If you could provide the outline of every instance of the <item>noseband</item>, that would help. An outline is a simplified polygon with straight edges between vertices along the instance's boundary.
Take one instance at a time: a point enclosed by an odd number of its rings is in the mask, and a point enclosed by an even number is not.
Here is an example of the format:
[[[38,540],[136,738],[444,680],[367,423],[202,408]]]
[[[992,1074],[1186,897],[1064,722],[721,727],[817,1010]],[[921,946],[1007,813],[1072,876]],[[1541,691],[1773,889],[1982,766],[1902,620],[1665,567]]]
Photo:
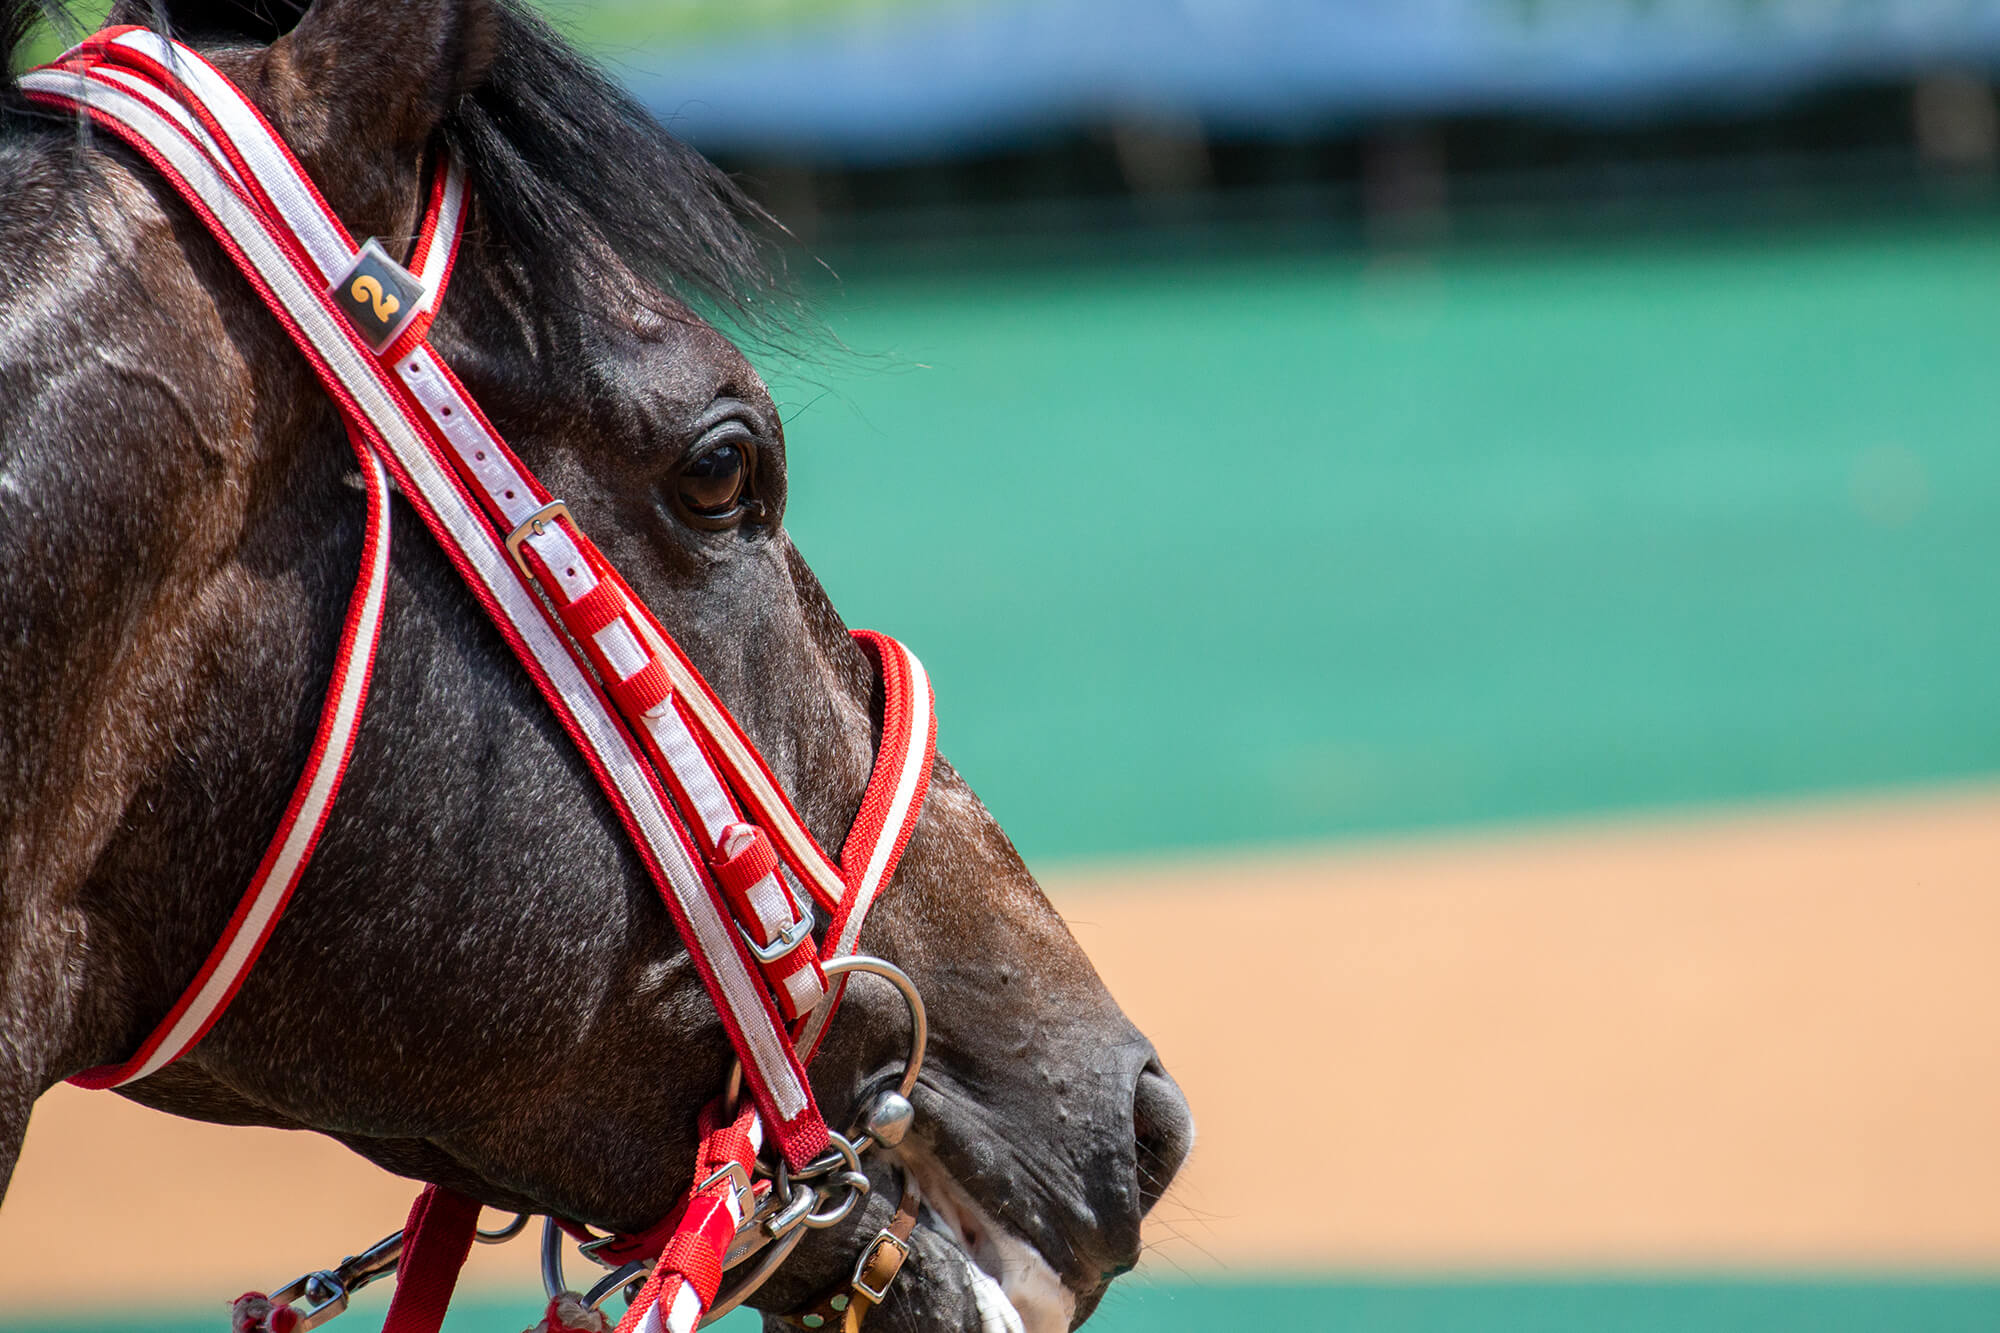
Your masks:
[[[362,564],[312,751],[282,821],[225,932],[177,1004],[130,1059],[73,1077],[83,1087],[112,1088],[151,1075],[201,1042],[249,973],[305,869],[342,779],[366,700],[388,576],[391,483],[416,510],[570,735],[631,838],[716,1006],[738,1059],[727,1090],[702,1112],[694,1185],[667,1218],[639,1235],[598,1236],[569,1219],[549,1218],[544,1231],[545,1330],[606,1330],[596,1305],[621,1290],[630,1302],[618,1333],[684,1333],[738,1305],[790,1255],[807,1231],[841,1223],[871,1188],[860,1157],[903,1140],[927,1033],[918,991],[893,965],[855,953],[864,918],[906,847],[922,808],[934,756],[935,723],[928,680],[916,658],[890,637],[855,632],[877,669],[885,697],[881,749],[837,865],[817,844],[757,750],[686,656],[577,523],[510,450],[427,339],[456,256],[469,186],[459,165],[440,161],[407,269],[371,241],[358,249],[283,142],[247,97],[196,52],[141,27],[108,28],[20,81],[31,100],[89,117],[141,154],[187,202],[288,333],[340,410],[364,479],[368,509]],[[478,1233],[478,1203],[433,1183],[420,1196],[403,1231],[342,1264],[236,1305],[238,1333],[292,1333],[332,1318],[367,1281],[399,1275],[384,1333],[436,1333],[470,1244],[511,1238],[528,1220]],[[909,1006],[912,1045],[898,1087],[876,1093],[844,1134],[827,1127],[804,1074],[855,972],[889,980]],[[906,1256],[918,1198],[908,1180],[896,1218],[865,1247],[848,1282],[791,1317],[803,1327],[857,1329]],[[560,1260],[565,1232],[611,1273],[580,1296],[569,1290]],[[749,1265],[723,1292],[725,1271]]]

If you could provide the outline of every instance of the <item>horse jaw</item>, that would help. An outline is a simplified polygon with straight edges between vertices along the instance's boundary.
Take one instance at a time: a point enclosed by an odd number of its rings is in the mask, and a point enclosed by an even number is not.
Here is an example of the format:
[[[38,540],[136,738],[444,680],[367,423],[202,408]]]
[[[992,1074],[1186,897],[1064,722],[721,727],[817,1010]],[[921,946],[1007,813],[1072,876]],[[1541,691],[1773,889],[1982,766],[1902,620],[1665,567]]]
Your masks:
[[[911,1141],[896,1153],[922,1194],[927,1208],[918,1225],[941,1224],[939,1228],[964,1256],[972,1297],[982,1320],[982,1333],[1068,1333],[1075,1316],[1077,1298],[1033,1245],[995,1221],[924,1147]]]

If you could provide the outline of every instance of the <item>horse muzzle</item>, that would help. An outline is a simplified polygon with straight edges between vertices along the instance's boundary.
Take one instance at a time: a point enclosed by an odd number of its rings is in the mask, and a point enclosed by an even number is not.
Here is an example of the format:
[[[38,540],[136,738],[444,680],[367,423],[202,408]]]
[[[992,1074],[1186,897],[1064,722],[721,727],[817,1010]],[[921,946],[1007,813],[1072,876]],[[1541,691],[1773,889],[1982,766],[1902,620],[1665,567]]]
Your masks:
[[[1141,1251],[1141,1221],[1159,1199],[1191,1150],[1195,1126],[1181,1091],[1148,1050],[1144,1064],[1126,1081],[1124,1125],[1116,1140],[1061,1133],[1035,1150],[1017,1150],[965,1102],[927,1100],[918,1135],[897,1150],[895,1158],[922,1192],[924,1200],[902,1289],[876,1316],[886,1328],[974,1330],[979,1333],[1063,1333],[1088,1319],[1112,1281],[1135,1267]]]

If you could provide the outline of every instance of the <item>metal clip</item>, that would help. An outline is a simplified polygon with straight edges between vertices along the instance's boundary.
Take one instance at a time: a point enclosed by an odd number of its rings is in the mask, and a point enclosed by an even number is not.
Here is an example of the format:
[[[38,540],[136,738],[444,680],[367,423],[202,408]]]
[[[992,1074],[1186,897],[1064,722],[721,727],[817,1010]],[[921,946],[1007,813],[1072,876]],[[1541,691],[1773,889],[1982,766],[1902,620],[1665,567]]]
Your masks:
[[[813,1186],[802,1183],[790,1192],[783,1207],[762,1223],[763,1231],[773,1240],[782,1239],[791,1232],[802,1227],[818,1203],[818,1192]]]
[[[289,1305],[302,1299],[309,1303],[302,1311],[298,1327],[302,1332],[313,1329],[345,1311],[353,1294],[371,1283],[395,1272],[401,1256],[404,1236],[400,1231],[385,1238],[359,1255],[348,1257],[333,1269],[314,1272],[299,1277],[268,1297],[274,1305]]]

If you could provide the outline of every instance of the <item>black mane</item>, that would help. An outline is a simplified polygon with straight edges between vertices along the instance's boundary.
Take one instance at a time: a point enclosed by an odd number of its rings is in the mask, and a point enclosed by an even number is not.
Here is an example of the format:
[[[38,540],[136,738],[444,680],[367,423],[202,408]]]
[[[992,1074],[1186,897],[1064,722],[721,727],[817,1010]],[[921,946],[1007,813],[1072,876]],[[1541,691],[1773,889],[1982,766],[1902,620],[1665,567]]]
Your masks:
[[[496,237],[535,275],[540,290],[562,303],[589,305],[587,269],[602,262],[576,240],[596,234],[636,273],[757,335],[771,336],[793,328],[797,309],[779,276],[769,238],[778,225],[726,175],[666,131],[642,106],[520,0],[489,0],[495,44],[489,75],[442,122],[440,137],[467,166]],[[197,44],[216,41],[269,43],[291,27],[307,7],[296,0],[121,0],[126,14],[143,9],[151,26]],[[0,89],[0,144],[50,120],[19,99],[15,65],[30,30],[44,20],[67,38],[81,35],[61,0],[0,0],[0,52],[7,59]]]

